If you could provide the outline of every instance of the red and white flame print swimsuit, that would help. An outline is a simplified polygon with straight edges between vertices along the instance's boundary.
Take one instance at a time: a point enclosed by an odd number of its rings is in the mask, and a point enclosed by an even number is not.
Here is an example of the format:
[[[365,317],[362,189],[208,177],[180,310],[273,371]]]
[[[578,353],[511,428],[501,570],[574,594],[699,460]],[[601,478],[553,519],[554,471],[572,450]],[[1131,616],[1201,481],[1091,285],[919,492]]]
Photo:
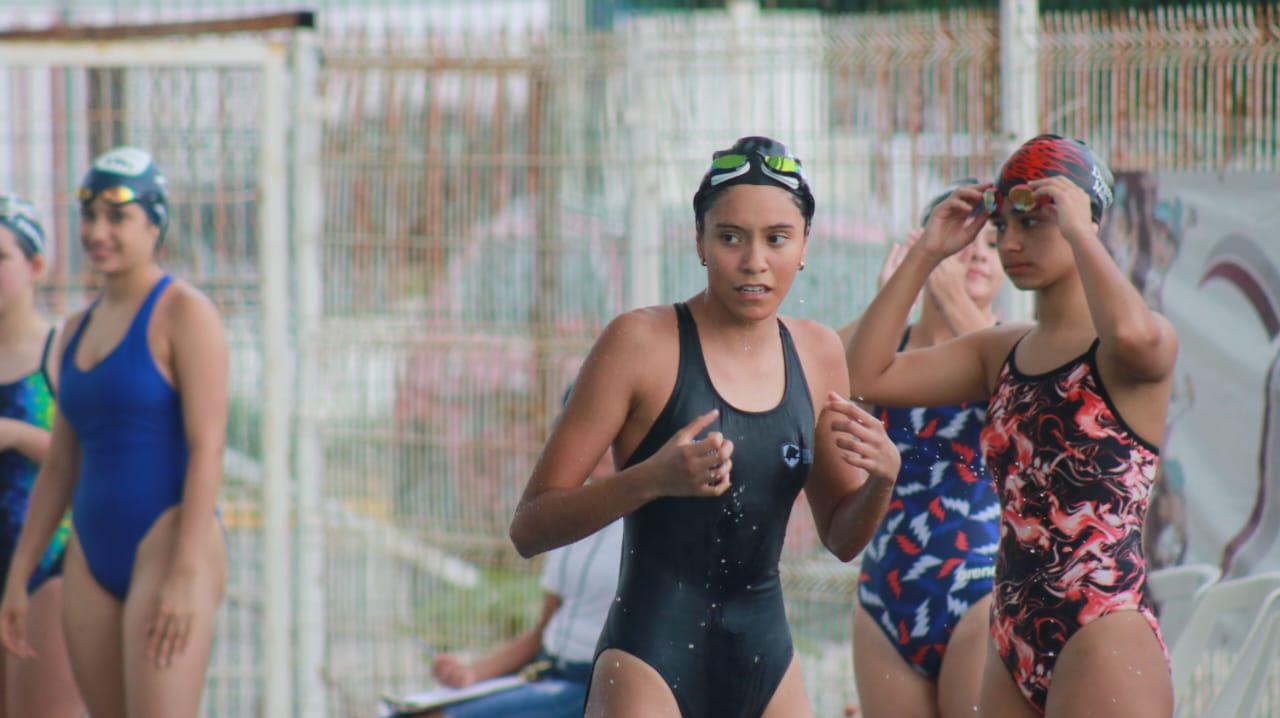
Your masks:
[[[1102,384],[1096,358],[1097,339],[1085,354],[1051,371],[1033,376],[1019,372],[1011,349],[990,402],[980,441],[1000,498],[1002,510],[991,625],[996,648],[1022,694],[1043,714],[1055,661],[1070,638],[1083,627],[1107,614],[1135,610],[1147,619],[1168,659],[1147,586],[1141,536],[1160,450],[1137,436],[1119,415]]]

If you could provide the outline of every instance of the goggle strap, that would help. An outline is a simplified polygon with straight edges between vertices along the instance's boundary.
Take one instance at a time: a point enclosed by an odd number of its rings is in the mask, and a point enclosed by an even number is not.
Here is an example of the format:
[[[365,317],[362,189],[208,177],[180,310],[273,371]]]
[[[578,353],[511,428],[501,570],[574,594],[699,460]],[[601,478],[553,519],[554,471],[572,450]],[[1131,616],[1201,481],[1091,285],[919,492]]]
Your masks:
[[[750,163],[748,162],[743,164],[736,169],[720,174],[715,174],[711,175],[709,181],[711,186],[716,186],[732,179],[745,175],[750,169]]]
[[[799,189],[800,185],[800,179],[793,177],[789,177],[778,173],[770,169],[767,164],[762,164],[761,169],[764,174],[794,191]]]

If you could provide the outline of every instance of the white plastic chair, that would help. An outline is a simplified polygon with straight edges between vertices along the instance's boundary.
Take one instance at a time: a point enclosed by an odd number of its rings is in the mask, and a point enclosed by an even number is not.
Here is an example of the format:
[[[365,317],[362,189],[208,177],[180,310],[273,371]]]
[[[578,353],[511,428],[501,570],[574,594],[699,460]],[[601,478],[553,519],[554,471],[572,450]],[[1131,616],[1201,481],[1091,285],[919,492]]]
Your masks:
[[[1192,608],[1191,613],[1171,653],[1172,677],[1177,717],[1190,716],[1189,697],[1193,673],[1203,658],[1215,649],[1238,642],[1233,638],[1257,622],[1269,595],[1280,589],[1280,573],[1267,573],[1243,578],[1223,581],[1213,584],[1200,593]]]
[[[1261,699],[1267,687],[1267,678],[1280,644],[1280,590],[1272,592],[1264,599],[1257,618],[1250,627],[1246,640],[1233,665],[1226,684],[1214,699],[1205,718],[1254,718],[1261,715]]]
[[[1168,646],[1175,645],[1190,616],[1193,604],[1199,594],[1220,578],[1220,569],[1205,563],[1164,568],[1151,572],[1148,576],[1148,585],[1158,608],[1159,621],[1162,634]]]

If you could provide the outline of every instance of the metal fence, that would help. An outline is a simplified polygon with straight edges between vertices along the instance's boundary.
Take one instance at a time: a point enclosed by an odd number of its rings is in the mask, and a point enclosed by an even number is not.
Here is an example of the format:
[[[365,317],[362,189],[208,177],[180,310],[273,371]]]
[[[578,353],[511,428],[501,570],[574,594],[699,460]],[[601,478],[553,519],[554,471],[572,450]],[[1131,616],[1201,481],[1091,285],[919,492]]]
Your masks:
[[[476,19],[459,3],[380,7],[371,19],[337,2],[321,13],[323,63],[311,98],[307,77],[297,77],[290,261],[294,457],[284,481],[293,510],[292,596],[286,608],[294,675],[289,688],[297,715],[368,716],[379,694],[426,685],[434,651],[480,651],[531,624],[538,605],[537,563],[518,560],[505,537],[507,523],[553,417],[560,393],[603,324],[628,307],[686,299],[700,287],[688,201],[711,152],[748,133],[777,135],[803,158],[819,200],[808,265],[784,311],[839,326],[867,303],[884,246],[912,226],[924,201],[950,178],[990,174],[1010,144],[1002,129],[997,16],[985,11],[866,15],[707,11],[618,16],[607,33],[553,33],[555,3],[492,3],[481,9],[518,20]],[[257,254],[265,241],[253,220],[260,190],[255,158],[264,148],[250,125],[265,92],[253,73],[208,69],[51,71],[45,68],[0,76],[1,95],[33,114],[0,119],[0,180],[29,192],[51,213],[61,248],[74,246],[74,214],[66,198],[92,150],[123,140],[151,146],[171,178],[178,208],[169,266],[218,298],[237,342],[225,512],[234,567],[210,684],[210,715],[266,715],[264,592],[263,450],[257,437],[266,410]],[[1275,169],[1277,15],[1258,5],[1217,8],[1044,15],[1038,76],[1041,126],[1088,139],[1119,169]],[[838,715],[854,699],[848,630],[856,571],[825,555],[803,502],[794,511],[782,569],[798,654],[819,715]],[[65,251],[47,297],[54,312],[80,303],[86,281],[71,251]],[[71,14],[99,21],[171,18],[196,11],[79,4]],[[268,3],[241,3],[236,11],[269,10]]]

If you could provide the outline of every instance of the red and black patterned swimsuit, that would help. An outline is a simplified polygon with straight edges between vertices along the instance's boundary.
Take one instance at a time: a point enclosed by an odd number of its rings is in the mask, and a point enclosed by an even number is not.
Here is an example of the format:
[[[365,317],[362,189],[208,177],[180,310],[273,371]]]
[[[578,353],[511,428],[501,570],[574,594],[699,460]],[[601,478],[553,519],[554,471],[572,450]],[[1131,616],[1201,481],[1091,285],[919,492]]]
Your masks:
[[[1085,354],[1048,373],[1029,375],[1019,372],[1011,349],[990,402],[980,441],[1000,498],[1002,510],[991,628],[998,652],[1025,698],[1043,713],[1055,661],[1069,639],[1084,626],[1110,613],[1134,609],[1145,617],[1164,648],[1147,585],[1141,534],[1158,461],[1158,448],[1138,437],[1121,418],[1100,381],[1096,340]]]

